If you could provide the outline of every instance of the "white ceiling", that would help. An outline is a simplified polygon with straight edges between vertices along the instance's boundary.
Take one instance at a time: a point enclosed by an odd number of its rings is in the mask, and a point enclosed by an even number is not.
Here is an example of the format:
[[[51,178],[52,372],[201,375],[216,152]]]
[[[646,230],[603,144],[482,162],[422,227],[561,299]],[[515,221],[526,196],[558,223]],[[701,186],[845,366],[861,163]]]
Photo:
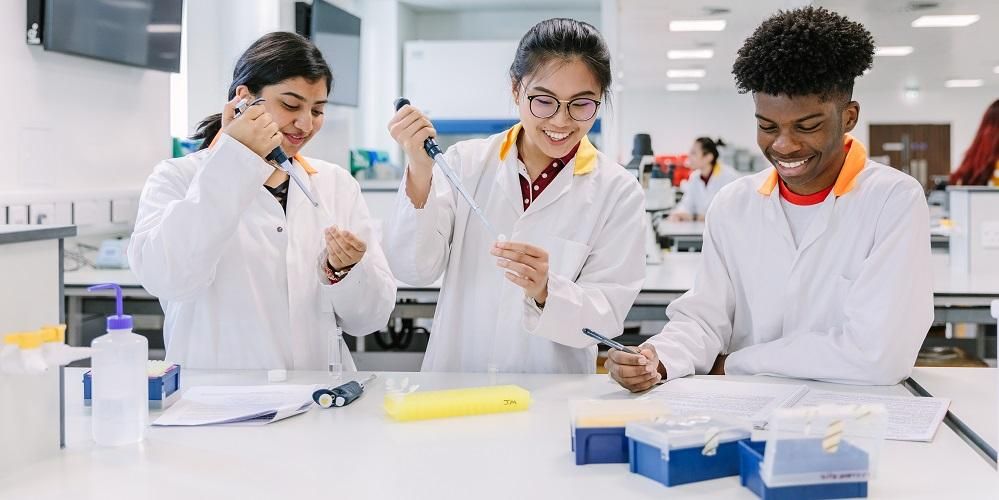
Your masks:
[[[664,89],[668,82],[699,82],[702,89],[734,90],[731,69],[737,50],[762,20],[781,9],[809,3],[795,0],[758,0],[750,2],[737,0],[681,1],[647,0],[619,0],[619,51],[615,55],[618,65],[617,81],[626,89]],[[906,57],[876,57],[872,70],[858,81],[858,88],[899,89],[915,87],[922,89],[943,88],[945,80],[953,78],[982,78],[987,86],[999,89],[999,75],[992,71],[999,63],[999,0],[919,1],[939,6],[914,11],[910,0],[821,0],[811,3],[826,7],[864,24],[873,34],[877,45],[911,45],[915,51]],[[982,17],[977,23],[965,28],[911,28],[911,21],[926,14],[977,14]],[[668,22],[677,19],[726,19],[727,27],[723,32],[669,32]],[[667,60],[667,49],[714,48],[714,57],[709,60]],[[707,77],[699,79],[666,79],[667,69],[703,68]],[[727,14],[707,15],[706,8],[729,9]]]

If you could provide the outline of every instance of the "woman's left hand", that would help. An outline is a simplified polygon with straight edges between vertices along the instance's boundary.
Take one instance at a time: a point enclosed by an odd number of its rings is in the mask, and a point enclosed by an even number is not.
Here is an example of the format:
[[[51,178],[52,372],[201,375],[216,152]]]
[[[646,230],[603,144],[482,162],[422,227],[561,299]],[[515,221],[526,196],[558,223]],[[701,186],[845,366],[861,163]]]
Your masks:
[[[354,265],[360,261],[366,250],[366,246],[365,242],[347,230],[339,228],[334,225],[325,229],[325,238],[328,261],[333,270],[338,271],[342,270]]]
[[[527,295],[532,298],[540,305],[544,305],[548,295],[547,284],[548,284],[549,258],[548,254],[544,249],[530,244],[515,242],[495,242],[490,254],[500,258],[496,261],[498,266],[507,270],[505,274],[506,278],[524,289]]]

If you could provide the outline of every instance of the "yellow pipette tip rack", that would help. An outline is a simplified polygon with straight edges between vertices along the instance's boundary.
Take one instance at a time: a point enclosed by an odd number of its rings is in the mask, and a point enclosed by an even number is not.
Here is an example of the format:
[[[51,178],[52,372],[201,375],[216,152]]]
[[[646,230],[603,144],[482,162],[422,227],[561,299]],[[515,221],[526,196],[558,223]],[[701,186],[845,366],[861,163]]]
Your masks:
[[[405,394],[386,394],[384,402],[384,408],[387,414],[396,421],[409,421],[475,415],[524,411],[529,409],[531,402],[530,392],[523,388],[515,385],[502,385],[448,390],[416,392]]]

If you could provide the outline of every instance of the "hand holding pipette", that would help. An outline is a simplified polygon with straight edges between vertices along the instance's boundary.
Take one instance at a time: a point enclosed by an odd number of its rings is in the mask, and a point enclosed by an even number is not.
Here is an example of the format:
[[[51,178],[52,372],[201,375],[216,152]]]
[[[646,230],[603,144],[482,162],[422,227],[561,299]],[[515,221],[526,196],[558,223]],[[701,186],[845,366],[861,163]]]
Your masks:
[[[249,103],[246,99],[239,100],[232,108],[233,115],[231,121],[224,116],[225,132],[238,140],[269,162],[273,162],[280,170],[285,171],[307,197],[314,207],[320,207],[307,184],[300,178],[290,160],[280,145],[283,138],[278,125],[267,112],[263,111],[263,107],[255,108],[255,106],[264,102],[264,98],[258,98]],[[233,135],[233,128],[238,123],[242,124],[249,120],[253,123],[249,127],[254,133],[256,149],[237,137]],[[226,105],[225,114],[229,113],[231,102]],[[276,144],[268,151],[267,149],[276,139]],[[263,136],[267,137],[266,141],[261,140]],[[244,117],[243,121],[238,119]]]
[[[410,161],[410,165],[406,189],[411,201],[419,208],[425,204],[429,194],[433,166],[437,165],[453,188],[465,201],[493,239],[502,241],[506,239],[490,223],[472,196],[464,187],[458,175],[448,164],[442,151],[434,139],[436,132],[428,118],[415,108],[404,98],[400,98],[395,101],[396,115],[389,124],[389,129],[392,136],[405,149]],[[432,162],[427,162],[426,157],[432,158]]]

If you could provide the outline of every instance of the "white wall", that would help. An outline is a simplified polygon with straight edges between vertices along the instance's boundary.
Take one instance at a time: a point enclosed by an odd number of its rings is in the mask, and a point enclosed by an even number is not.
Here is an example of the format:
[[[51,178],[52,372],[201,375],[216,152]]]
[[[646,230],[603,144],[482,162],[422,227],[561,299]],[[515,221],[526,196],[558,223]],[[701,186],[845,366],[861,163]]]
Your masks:
[[[518,40],[533,26],[543,20],[551,18],[571,18],[590,23],[600,29],[602,19],[600,9],[581,9],[487,9],[442,11],[434,10],[425,10],[416,12],[414,17],[415,25],[415,39],[420,40]]]
[[[748,149],[754,155],[759,154],[756,137],[753,100],[750,95],[732,92],[673,92],[626,89],[616,96],[614,110],[620,123],[619,146],[619,161],[626,161],[630,155],[633,134],[643,132],[652,134],[653,148],[657,154],[686,153],[697,136],[721,137],[732,146]],[[951,168],[956,168],[970,143],[987,106],[998,97],[989,89],[942,89],[922,92],[916,100],[905,100],[901,92],[858,89],[853,96],[861,103],[861,117],[853,135],[867,145],[869,137],[869,124],[904,123],[951,123]]]
[[[169,129],[169,74],[45,51],[40,47],[25,44],[26,1],[10,1],[0,6],[0,57],[6,72],[0,82],[0,95],[5,96],[6,119],[0,120],[0,151],[4,151],[5,159],[0,164],[0,201],[29,193],[77,192],[112,189],[139,189],[157,161],[169,156],[171,149]]]

